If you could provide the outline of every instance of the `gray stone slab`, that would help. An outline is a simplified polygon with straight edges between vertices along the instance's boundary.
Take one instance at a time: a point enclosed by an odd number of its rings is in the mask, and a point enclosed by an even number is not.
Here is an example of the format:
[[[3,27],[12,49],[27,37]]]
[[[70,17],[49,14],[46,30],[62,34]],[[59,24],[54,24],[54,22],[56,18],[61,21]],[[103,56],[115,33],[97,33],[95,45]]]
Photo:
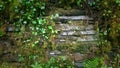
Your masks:
[[[94,19],[87,16],[60,16],[56,18],[61,19],[72,20],[92,20]]]
[[[98,40],[93,36],[89,36],[85,37],[86,38],[82,37],[84,38],[78,37],[77,41],[93,41]]]
[[[95,31],[93,30],[87,30],[85,31],[63,31],[59,34],[62,35],[67,35],[65,36],[70,35],[90,35],[95,34]]]
[[[80,31],[81,34],[95,34],[95,30],[90,30],[88,31]]]
[[[57,25],[56,29],[59,30],[65,31],[68,30],[90,30],[94,29],[94,26],[92,25],[85,26],[83,25],[74,25],[64,24],[61,24]]]
[[[93,35],[88,35],[84,36],[78,36],[80,37],[71,36],[65,37],[67,36],[60,36],[58,37],[59,41],[64,42],[69,40],[70,41],[77,41],[75,42],[84,41],[96,41],[98,39]]]
[[[79,68],[84,68],[84,64],[81,62],[77,63],[75,63],[76,67]]]

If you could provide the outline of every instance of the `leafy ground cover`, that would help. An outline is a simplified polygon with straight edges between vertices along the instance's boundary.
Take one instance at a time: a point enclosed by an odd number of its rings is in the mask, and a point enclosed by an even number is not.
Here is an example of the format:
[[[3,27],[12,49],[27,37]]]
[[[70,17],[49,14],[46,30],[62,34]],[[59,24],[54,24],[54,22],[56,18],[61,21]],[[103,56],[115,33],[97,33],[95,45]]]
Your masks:
[[[77,9],[83,9],[87,11],[87,15],[94,18],[95,21],[98,26],[96,26],[97,30],[99,33],[99,38],[97,46],[98,50],[93,54],[95,54],[94,58],[85,60],[85,68],[105,68],[109,67],[110,68],[119,68],[120,66],[120,39],[119,41],[120,35],[120,0],[70,0],[59,0],[61,1],[55,0],[0,0],[0,60],[1,68],[19,68],[17,67],[24,68],[50,68],[52,65],[52,68],[62,68],[60,67],[67,68],[75,68],[74,63],[71,59],[57,58],[50,58],[49,54],[51,50],[57,49],[54,43],[57,32],[55,29],[55,24],[54,17],[58,16],[58,13],[56,16],[54,13],[48,16],[46,16],[52,8],[53,6],[65,9],[69,9],[69,10],[74,8]],[[94,67],[93,66],[95,63]]]

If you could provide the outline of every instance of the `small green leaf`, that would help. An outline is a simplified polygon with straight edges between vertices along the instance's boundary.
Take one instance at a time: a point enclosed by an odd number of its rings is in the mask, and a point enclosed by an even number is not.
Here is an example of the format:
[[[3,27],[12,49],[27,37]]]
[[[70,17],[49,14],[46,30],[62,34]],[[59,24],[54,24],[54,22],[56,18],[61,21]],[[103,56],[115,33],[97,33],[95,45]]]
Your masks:
[[[45,6],[41,6],[42,11],[44,8],[45,10]]]
[[[56,31],[55,29],[55,33],[58,33],[57,29]]]
[[[95,5],[97,3],[93,2],[92,4]]]
[[[42,24],[42,19],[38,19],[38,24]]]
[[[48,26],[48,29],[53,29],[52,26]]]
[[[36,27],[36,30],[39,30],[39,27]]]
[[[31,31],[32,30],[36,29],[34,27],[30,27]]]
[[[52,33],[55,33],[54,29],[53,31],[52,29]]]
[[[30,20],[31,20],[31,16],[30,14],[27,18]]]
[[[41,33],[46,33],[45,29],[40,30],[43,32]]]
[[[46,39],[48,39],[48,36],[45,36]]]
[[[36,11],[36,8],[34,8],[33,11]]]
[[[35,41],[35,44],[39,43],[39,41]]]
[[[35,34],[35,32],[32,32],[32,34]]]
[[[59,14],[57,13],[56,12],[55,17],[59,17]]]
[[[108,5],[108,4],[107,0],[105,3],[104,1],[104,5]]]
[[[38,23],[36,21],[32,21],[32,24],[36,25]]]
[[[36,44],[32,44],[32,47],[36,46],[34,45]]]
[[[37,31],[36,33],[35,31],[34,35],[38,35]]]
[[[111,13],[113,11],[109,10],[108,9],[108,13]]]
[[[78,0],[77,3],[77,5],[80,5],[81,1],[82,0]]]
[[[0,37],[4,35],[4,34],[0,29]]]
[[[27,24],[27,21],[22,22],[25,24]]]

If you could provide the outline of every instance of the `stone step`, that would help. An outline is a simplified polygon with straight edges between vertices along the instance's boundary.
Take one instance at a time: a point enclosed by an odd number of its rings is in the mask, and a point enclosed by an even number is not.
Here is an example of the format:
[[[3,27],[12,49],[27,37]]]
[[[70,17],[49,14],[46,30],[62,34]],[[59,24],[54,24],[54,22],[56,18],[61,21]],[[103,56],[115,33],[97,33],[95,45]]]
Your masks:
[[[56,24],[63,24],[61,23],[68,24],[76,23],[83,24],[95,24],[93,20],[71,20],[61,19],[58,19],[54,20]]]
[[[78,15],[86,15],[87,11],[83,9],[73,9],[73,8],[72,9],[64,9],[64,8],[59,8],[57,7],[56,9],[55,7],[51,7],[52,8],[50,12],[46,14],[51,15],[54,13],[54,14],[59,14],[60,15],[72,16],[75,15],[78,16]],[[52,0],[52,1],[55,1],[55,0]],[[50,0],[51,1],[51,0]]]
[[[98,40],[93,36],[89,36],[85,37],[86,38],[82,37],[84,38],[78,37],[77,41],[93,41]]]
[[[76,67],[77,68],[84,68],[84,66],[83,62],[81,62],[77,63],[79,62],[75,63]]]
[[[90,38],[86,38],[88,39],[82,38],[78,38],[76,42],[83,42],[94,41],[98,39]],[[59,39],[60,42],[64,42],[68,40],[63,39]]]
[[[60,16],[55,19],[69,20],[92,20],[94,19],[87,16],[83,16],[85,15],[81,16]]]
[[[77,41],[75,42],[84,41],[94,41],[98,39],[93,35],[85,35],[83,36],[75,36],[77,37],[73,36],[58,36],[57,40],[60,41],[64,41],[62,42],[69,41]]]
[[[56,28],[58,31],[62,30],[61,31],[74,30],[93,30],[94,29],[94,25],[80,25],[76,24],[72,25],[66,24],[60,24],[56,26]]]
[[[95,34],[95,30],[91,30],[81,31],[77,30],[79,31],[72,30],[74,31],[61,31],[59,35],[64,35],[62,36],[66,35],[64,36],[75,35],[79,35],[77,36],[86,35],[94,35]]]
[[[81,41],[77,42],[78,41],[66,41],[68,42],[64,41],[61,41],[57,40],[57,42],[55,43],[57,46],[61,45],[59,46],[63,45],[66,46],[67,45],[68,46],[72,44],[72,45],[83,46],[89,46],[96,45],[98,43],[95,41],[85,41],[87,42],[83,41],[85,42]]]

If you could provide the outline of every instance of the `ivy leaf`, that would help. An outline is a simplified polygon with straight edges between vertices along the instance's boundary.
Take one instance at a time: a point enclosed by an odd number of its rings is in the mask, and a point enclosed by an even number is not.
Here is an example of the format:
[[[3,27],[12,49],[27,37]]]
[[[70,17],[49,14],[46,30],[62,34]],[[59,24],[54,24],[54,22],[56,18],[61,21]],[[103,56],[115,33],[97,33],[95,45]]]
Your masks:
[[[32,44],[32,47],[36,46],[34,45],[36,44]]]
[[[38,23],[36,21],[32,21],[32,24],[36,25]]]
[[[48,39],[48,36],[45,36],[46,39]]]
[[[25,24],[27,24],[27,21],[22,22]]]
[[[77,5],[80,5],[81,1],[82,0],[78,0],[77,3]]]
[[[42,19],[38,19],[38,24],[42,24]]]
[[[52,29],[52,33],[55,33],[54,29],[53,31]]]
[[[43,29],[41,30],[43,34],[46,33],[45,29]]]
[[[31,20],[31,16],[30,14],[27,18],[30,20]]]
[[[36,42],[35,40],[35,44],[38,44],[39,43],[38,39]]]
[[[59,17],[59,16],[58,12],[56,15],[55,13],[55,17]]]
[[[4,34],[0,29],[0,37],[4,35]]]
[[[45,6],[41,6],[41,10],[45,9]]]
[[[48,29],[53,29],[52,26],[48,26]]]

